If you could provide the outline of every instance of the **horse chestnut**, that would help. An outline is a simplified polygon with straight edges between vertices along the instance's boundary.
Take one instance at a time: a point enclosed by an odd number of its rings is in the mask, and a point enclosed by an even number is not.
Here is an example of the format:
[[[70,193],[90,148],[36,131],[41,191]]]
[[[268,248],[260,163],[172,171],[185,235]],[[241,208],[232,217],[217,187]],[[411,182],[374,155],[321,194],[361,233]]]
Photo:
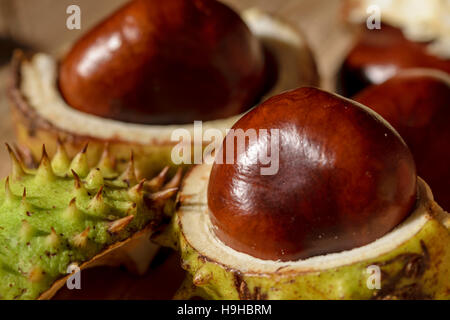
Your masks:
[[[369,87],[358,94],[354,99],[373,109],[385,118],[402,136],[410,148],[416,162],[418,174],[430,185],[437,202],[447,210],[450,210],[450,153],[448,148],[450,139],[450,76],[432,71],[421,70],[411,71],[403,72],[379,85]]]
[[[259,151],[270,149],[275,135],[251,140],[233,154],[234,162],[221,164],[218,156],[212,168],[207,193],[211,220],[216,236],[229,247],[257,258],[288,261],[355,248],[369,243],[381,237],[395,227],[411,212],[416,200],[416,169],[411,153],[399,134],[379,115],[367,108],[350,100],[313,88],[305,87],[276,96],[268,100],[241,118],[232,129],[243,132],[252,129],[257,131],[279,129],[278,150],[279,154],[278,171],[275,175],[262,175],[260,170],[264,165],[257,161]],[[225,146],[233,131],[229,132],[223,143],[222,150],[226,150]]]
[[[380,84],[398,72],[399,70],[409,68],[431,68],[440,70],[450,73],[450,61],[431,54],[427,50],[428,43],[415,42],[405,38],[401,29],[389,25],[383,24],[380,30],[363,28],[356,44],[346,58],[341,68],[340,75],[339,91],[346,96],[352,96],[364,88],[372,84]]]
[[[70,106],[84,112],[107,118],[136,123],[163,124],[187,123],[195,120],[211,120],[238,114],[252,106],[262,94],[265,88],[265,57],[263,48],[239,16],[227,6],[215,0],[135,0],[130,2],[81,38],[63,60],[60,67],[59,84],[62,95]]]

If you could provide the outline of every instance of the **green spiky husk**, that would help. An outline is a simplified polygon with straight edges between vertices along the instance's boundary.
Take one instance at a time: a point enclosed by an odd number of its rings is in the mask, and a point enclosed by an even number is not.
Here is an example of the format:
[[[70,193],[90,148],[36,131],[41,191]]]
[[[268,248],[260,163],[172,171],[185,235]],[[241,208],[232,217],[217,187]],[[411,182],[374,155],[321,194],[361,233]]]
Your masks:
[[[89,142],[88,160],[90,164],[95,164],[98,160],[101,154],[105,144],[108,144],[112,154],[117,158],[118,170],[123,169],[127,162],[131,149],[135,156],[136,169],[144,176],[151,176],[156,174],[162,170],[167,165],[171,166],[171,170],[170,174],[175,174],[176,168],[171,159],[171,152],[176,143],[156,144],[151,144],[145,145],[117,140],[108,140],[78,135],[74,132],[66,131],[43,122],[41,122],[38,116],[28,117],[23,111],[13,104],[11,110],[14,122],[16,137],[19,145],[31,151],[31,153],[36,159],[40,154],[40,145],[45,144],[49,153],[51,156],[56,152],[58,139],[63,140],[69,156],[74,156],[85,144]]]
[[[0,182],[0,299],[34,299],[50,288],[55,281],[67,275],[69,265],[73,264],[80,265],[108,249],[111,245],[126,239],[149,225],[156,226],[164,217],[163,207],[168,193],[152,193],[147,189],[152,186],[137,182],[133,161],[129,162],[128,169],[119,175],[104,160],[94,167],[87,166],[86,151],[79,153],[71,162],[61,149],[51,163],[44,150],[40,166],[36,169],[25,168],[10,150],[13,161],[13,169],[10,176]]]

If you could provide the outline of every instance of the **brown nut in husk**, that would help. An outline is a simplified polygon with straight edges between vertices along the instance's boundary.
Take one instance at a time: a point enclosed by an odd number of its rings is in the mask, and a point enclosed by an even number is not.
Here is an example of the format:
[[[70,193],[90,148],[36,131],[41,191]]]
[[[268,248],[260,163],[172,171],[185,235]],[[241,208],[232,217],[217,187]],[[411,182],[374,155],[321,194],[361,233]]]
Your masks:
[[[19,144],[31,150],[35,158],[39,157],[39,144],[45,143],[50,155],[55,154],[57,137],[63,139],[69,155],[74,155],[88,140],[90,144],[88,155],[90,163],[95,163],[99,158],[104,144],[108,143],[112,153],[116,155],[119,168],[123,167],[131,148],[135,155],[136,168],[141,174],[146,176],[155,174],[167,165],[172,163],[171,156],[172,148],[180,141],[171,141],[172,132],[177,129],[185,129],[193,135],[193,124],[175,125],[147,125],[126,123],[79,112],[66,104],[59,92],[56,84],[58,71],[57,62],[52,58],[43,54],[36,54],[28,57],[18,52],[14,57],[12,69],[14,77],[11,90],[9,91],[16,132]],[[267,94],[269,96],[298,86],[310,84],[315,85],[318,80],[315,63],[302,35],[295,29],[275,18],[256,10],[248,10],[243,15],[244,20],[254,34],[273,57],[277,65],[276,82]],[[225,133],[226,129],[231,127],[240,116],[236,115],[230,118],[203,122],[203,129],[213,128],[218,129]]]

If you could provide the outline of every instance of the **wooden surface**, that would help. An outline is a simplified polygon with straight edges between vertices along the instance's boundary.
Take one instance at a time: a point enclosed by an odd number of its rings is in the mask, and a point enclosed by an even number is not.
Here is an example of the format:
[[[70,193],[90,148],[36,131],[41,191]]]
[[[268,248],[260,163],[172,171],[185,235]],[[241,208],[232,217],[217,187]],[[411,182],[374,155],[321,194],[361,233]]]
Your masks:
[[[0,0],[0,21],[3,17],[3,22],[0,26],[0,38],[6,34],[12,35],[19,42],[34,48],[52,53],[58,53],[67,48],[71,41],[87,30],[96,21],[125,1],[123,0],[35,0],[30,7],[30,0]],[[255,6],[282,18],[303,31],[315,55],[322,79],[322,87],[332,90],[336,71],[351,41],[351,37],[340,21],[340,0],[224,0],[239,11]],[[146,275],[141,277],[132,275],[121,269],[107,268],[99,268],[82,272],[82,290],[62,290],[55,298],[64,299],[86,299],[170,299],[183,277],[183,272],[179,266],[179,258],[175,255],[162,254]],[[9,115],[8,104],[5,92],[8,79],[7,67],[0,64],[0,142],[14,143],[13,131]],[[80,4],[82,12],[82,31],[68,31],[65,27],[65,8],[70,4]],[[0,146],[0,177],[4,177],[9,171],[10,166],[5,148]],[[8,19],[10,23],[5,24],[4,19]]]

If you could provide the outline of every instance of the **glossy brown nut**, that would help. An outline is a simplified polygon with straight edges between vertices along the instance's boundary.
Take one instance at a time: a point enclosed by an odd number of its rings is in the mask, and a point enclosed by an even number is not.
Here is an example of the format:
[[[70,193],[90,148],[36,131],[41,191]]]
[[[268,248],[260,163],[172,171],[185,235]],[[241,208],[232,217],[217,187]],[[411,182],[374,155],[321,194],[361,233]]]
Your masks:
[[[446,60],[433,55],[427,52],[427,43],[414,42],[406,39],[401,30],[392,26],[383,24],[380,30],[376,29],[372,30],[362,27],[361,33],[356,44],[346,58],[340,71],[339,80],[339,92],[346,96],[350,97],[369,85],[382,83],[400,70],[410,68],[429,68],[441,70],[450,73],[450,59]]]
[[[446,210],[450,210],[450,88],[450,84],[439,78],[430,75],[406,74],[393,77],[380,85],[369,87],[357,95],[354,99],[368,106],[380,114],[397,129],[410,148],[416,162],[418,175],[422,177],[430,186],[437,202]]]
[[[59,82],[60,90],[69,105],[81,111],[108,118],[137,123],[160,124],[187,123],[195,120],[210,120],[238,114],[256,102],[264,89],[265,58],[261,45],[238,15],[228,7],[214,0],[133,0],[89,32],[76,43],[61,64]]]
[[[412,211],[416,198],[416,174],[414,161],[408,148],[397,132],[378,115],[369,109],[344,98],[313,88],[302,88],[273,97],[243,117],[233,128],[245,130],[280,129],[279,172],[274,175],[261,175],[261,163],[248,159],[255,159],[257,150],[269,150],[270,139],[261,139],[248,143],[242,153],[234,154],[235,164],[214,164],[209,181],[208,198],[211,219],[217,236],[230,247],[258,258],[276,260],[295,260],[355,248],[369,243],[383,236],[402,221]]]

